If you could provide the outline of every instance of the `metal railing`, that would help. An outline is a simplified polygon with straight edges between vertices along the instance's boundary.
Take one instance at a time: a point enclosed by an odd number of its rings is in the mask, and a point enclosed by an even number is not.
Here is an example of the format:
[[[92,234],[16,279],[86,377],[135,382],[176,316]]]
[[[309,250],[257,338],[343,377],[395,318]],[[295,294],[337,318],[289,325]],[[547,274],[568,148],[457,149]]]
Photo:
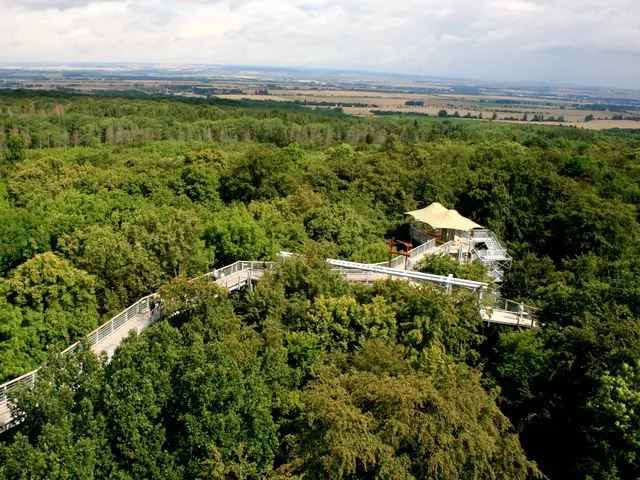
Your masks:
[[[451,254],[452,247],[454,242],[450,241],[438,247],[438,250],[440,254],[447,256]]]
[[[217,274],[220,279],[230,276],[238,272],[248,270],[264,270],[273,268],[275,262],[246,261],[238,261],[238,262],[210,272],[197,278],[213,277]]]
[[[529,324],[533,327],[540,313],[540,309],[525,304],[493,295],[488,295],[486,298],[488,305],[491,309],[505,312],[516,315],[518,319],[518,326],[521,322],[524,324]]]
[[[489,285],[486,283],[456,278],[451,275],[449,277],[412,271],[405,271],[377,265],[365,264],[340,260],[327,259],[328,263],[342,269],[368,271],[390,276],[406,278],[415,281],[432,283],[444,287],[460,287],[475,291],[486,289]]]
[[[231,292],[252,284],[252,282],[262,276],[262,272],[273,268],[276,262],[244,261],[240,261],[231,265],[218,269],[196,278],[195,280],[203,278],[212,278],[221,286],[225,287]],[[236,274],[239,272],[247,272],[246,276]],[[255,276],[252,272],[256,272]]]
[[[466,240],[473,240],[474,249],[476,243],[484,243],[490,248],[481,250],[475,249],[479,258],[491,257],[495,257],[507,260],[512,258],[501,244],[494,232],[487,229],[481,229],[473,231],[471,235],[466,232],[461,232],[458,236]],[[422,243],[418,248],[428,245],[430,246],[426,250],[436,247],[436,240],[410,224],[410,234],[412,239]],[[461,242],[458,241],[449,241],[438,247],[439,253],[445,255],[450,254],[453,247]]]
[[[482,250],[476,249],[479,253],[490,252],[485,254],[484,256],[489,256],[502,257],[506,259],[512,259],[500,242],[495,233],[489,230],[473,230],[473,246],[475,250],[475,243],[486,243],[487,249]]]
[[[391,268],[401,269],[405,269],[405,265],[409,264],[408,263],[408,258],[403,256],[399,256],[392,259],[391,262],[385,262],[384,265],[388,265]]]
[[[538,315],[540,311],[538,308],[526,305],[522,303],[500,297],[490,297],[492,301],[491,304],[492,307],[501,310],[513,313],[521,313],[534,316]]]
[[[429,238],[429,240],[421,245],[409,251],[410,255],[410,259],[413,258],[422,256],[428,251],[436,247],[436,238]]]
[[[412,268],[416,258],[421,257],[428,251],[435,248],[436,242],[435,238],[428,237],[428,241],[408,251],[410,257],[400,256],[392,259],[391,262],[380,262],[374,265],[384,266],[397,269],[408,270],[412,270]]]
[[[479,239],[477,240],[491,238],[491,236],[495,237],[495,235],[491,230],[485,229],[476,229],[474,230],[473,231],[472,238],[475,239]]]
[[[411,250],[408,264],[408,270],[413,270],[416,263],[420,261],[429,251],[436,248],[436,239],[432,237],[429,241]]]
[[[410,234],[411,238],[421,244],[429,242],[432,238],[424,232],[420,230],[412,225],[410,225]]]
[[[475,252],[480,260],[485,259],[490,260],[494,259],[503,260],[509,260],[512,258],[505,249],[495,249],[477,250],[476,248]]]
[[[138,316],[142,313],[149,312],[144,318],[138,320],[149,325],[156,321],[163,316],[160,305],[152,310],[150,308],[152,301],[157,300],[157,294],[153,294],[138,301],[87,335],[87,339],[90,346],[93,347],[107,339],[117,332],[132,319]],[[0,386],[0,407],[8,402],[8,394],[22,384],[32,387],[34,385],[36,376],[39,369],[37,369],[10,381]],[[61,353],[66,354],[73,352],[80,343],[76,342]],[[0,426],[0,431],[2,431],[2,426]]]
[[[496,282],[502,281],[505,271],[511,269],[512,263],[512,258],[501,244],[494,232],[487,230],[474,230],[473,235],[472,261],[477,259],[489,268],[489,274],[494,278]],[[479,243],[485,243],[485,249],[479,249],[475,246]]]
[[[137,316],[147,310],[150,310],[151,301],[157,299],[157,295],[153,294],[140,300],[92,332],[87,336],[89,345],[94,346],[108,338],[117,331],[131,319]],[[63,352],[74,350],[77,345],[77,343]]]
[[[364,283],[368,285],[375,281],[386,280],[389,276],[389,275],[368,271],[358,270],[360,269],[338,268],[332,269],[341,275],[345,280],[356,283]]]

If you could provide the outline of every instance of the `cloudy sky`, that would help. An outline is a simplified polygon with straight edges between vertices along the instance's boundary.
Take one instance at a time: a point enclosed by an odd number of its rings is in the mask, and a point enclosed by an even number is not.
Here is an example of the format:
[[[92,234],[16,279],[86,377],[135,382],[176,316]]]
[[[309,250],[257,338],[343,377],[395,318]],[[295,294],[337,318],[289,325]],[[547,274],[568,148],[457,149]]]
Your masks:
[[[339,68],[460,77],[487,80],[541,81],[640,88],[640,0],[143,0],[0,0],[0,62],[36,61],[55,62],[151,62],[275,65]]]

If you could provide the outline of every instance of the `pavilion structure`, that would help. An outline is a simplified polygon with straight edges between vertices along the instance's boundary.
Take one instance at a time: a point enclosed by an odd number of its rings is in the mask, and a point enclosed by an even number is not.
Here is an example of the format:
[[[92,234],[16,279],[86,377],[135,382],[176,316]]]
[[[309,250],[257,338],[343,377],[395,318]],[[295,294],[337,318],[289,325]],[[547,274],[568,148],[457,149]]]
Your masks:
[[[501,244],[494,232],[463,216],[455,210],[448,209],[441,204],[436,202],[421,210],[406,212],[413,219],[410,227],[411,239],[420,245],[434,240],[437,247],[433,253],[444,255],[452,255],[461,263],[474,262],[478,261],[484,264],[493,278],[497,281],[501,281],[505,271],[511,268],[512,258]]]

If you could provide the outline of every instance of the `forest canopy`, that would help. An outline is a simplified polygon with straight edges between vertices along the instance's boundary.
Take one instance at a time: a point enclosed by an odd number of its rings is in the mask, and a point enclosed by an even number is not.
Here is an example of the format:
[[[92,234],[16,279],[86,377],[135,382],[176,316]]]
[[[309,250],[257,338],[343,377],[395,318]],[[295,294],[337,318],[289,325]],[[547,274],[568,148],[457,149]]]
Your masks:
[[[0,437],[0,475],[4,478],[480,478],[622,479],[639,477],[640,398],[640,254],[638,211],[640,200],[640,131],[597,132],[572,128],[489,123],[448,123],[429,118],[353,118],[336,112],[245,103],[180,101],[176,99],[68,95],[0,91],[0,376],[3,382],[45,364],[34,389],[16,392],[23,423]],[[438,201],[496,232],[515,259],[501,287],[501,295],[539,307],[544,327],[527,331],[483,324],[471,294],[447,295],[429,286],[417,288],[391,281],[368,286],[348,285],[319,259],[329,257],[371,263],[386,261],[389,237],[409,240],[407,211]],[[93,356],[85,345],[69,356],[58,353],[137,299],[158,291],[175,315],[126,340],[110,361]],[[276,260],[281,250],[307,254],[280,264],[252,289],[230,295],[213,284],[186,280],[239,260]],[[440,257],[421,263],[422,271],[485,280],[487,272]]]

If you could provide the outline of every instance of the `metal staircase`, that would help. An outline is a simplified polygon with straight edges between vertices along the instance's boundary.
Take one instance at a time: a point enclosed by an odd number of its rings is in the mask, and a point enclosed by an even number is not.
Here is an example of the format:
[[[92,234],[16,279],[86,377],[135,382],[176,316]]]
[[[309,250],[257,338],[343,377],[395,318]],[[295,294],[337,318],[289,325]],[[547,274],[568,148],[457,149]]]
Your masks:
[[[471,261],[479,261],[486,266],[490,274],[496,282],[501,282],[505,272],[511,269],[512,263],[512,258],[501,244],[496,235],[491,230],[474,230],[473,233],[471,249]]]

